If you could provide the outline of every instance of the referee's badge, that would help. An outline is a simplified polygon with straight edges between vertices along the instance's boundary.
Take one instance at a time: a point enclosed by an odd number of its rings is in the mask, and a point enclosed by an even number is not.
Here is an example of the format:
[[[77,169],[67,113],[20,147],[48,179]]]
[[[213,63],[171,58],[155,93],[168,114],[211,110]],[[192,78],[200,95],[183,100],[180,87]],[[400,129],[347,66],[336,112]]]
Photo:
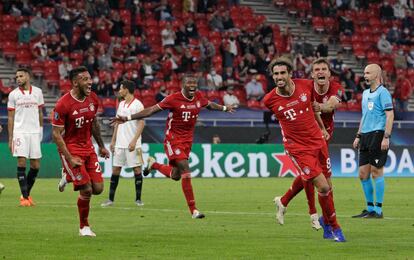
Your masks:
[[[368,109],[371,110],[372,110],[374,106],[374,102],[368,102]]]

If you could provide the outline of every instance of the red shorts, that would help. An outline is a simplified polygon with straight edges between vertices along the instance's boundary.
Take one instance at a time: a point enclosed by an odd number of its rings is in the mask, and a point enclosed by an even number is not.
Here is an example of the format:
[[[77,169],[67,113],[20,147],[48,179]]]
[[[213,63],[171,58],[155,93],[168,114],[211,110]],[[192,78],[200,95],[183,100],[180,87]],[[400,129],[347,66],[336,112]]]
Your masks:
[[[81,158],[84,163],[80,166],[76,167],[72,167],[65,157],[61,153],[60,156],[61,160],[64,171],[66,173],[66,177],[68,182],[73,182],[74,186],[74,190],[78,190],[80,186],[93,182],[94,183],[102,183],[103,181],[101,168],[99,163],[98,158],[95,152],[92,152],[89,156],[72,154],[72,156],[77,156]]]
[[[192,143],[193,142],[177,143],[172,143],[167,140],[164,143],[164,149],[169,161],[169,164],[174,166],[176,161],[187,160],[189,159],[189,155],[191,151]]]
[[[301,176],[305,180],[311,180],[318,176],[319,174],[323,173],[325,177],[331,177],[330,161],[327,147],[325,144],[323,147],[317,150],[301,151],[286,151],[286,153],[291,159],[298,170]]]

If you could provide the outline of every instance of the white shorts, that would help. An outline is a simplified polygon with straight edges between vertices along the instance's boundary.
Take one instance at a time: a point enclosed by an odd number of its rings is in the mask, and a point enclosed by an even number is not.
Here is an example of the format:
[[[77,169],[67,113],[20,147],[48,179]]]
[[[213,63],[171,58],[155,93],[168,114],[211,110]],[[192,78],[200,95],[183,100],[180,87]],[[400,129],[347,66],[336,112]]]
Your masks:
[[[141,148],[137,148],[133,151],[131,153],[128,148],[115,148],[114,154],[113,157],[113,166],[117,167],[121,167],[132,168],[143,165],[142,151]]]
[[[41,145],[40,134],[28,134],[14,133],[13,135],[12,152],[14,157],[24,157],[30,159],[40,159],[42,156],[41,149]]]

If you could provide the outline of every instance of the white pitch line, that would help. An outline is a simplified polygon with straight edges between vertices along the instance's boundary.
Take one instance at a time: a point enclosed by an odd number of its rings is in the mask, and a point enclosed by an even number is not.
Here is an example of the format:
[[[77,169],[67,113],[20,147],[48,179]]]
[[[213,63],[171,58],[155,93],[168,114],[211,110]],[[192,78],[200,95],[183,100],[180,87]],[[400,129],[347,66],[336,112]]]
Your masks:
[[[222,215],[243,215],[266,216],[272,216],[276,213],[264,212],[249,212],[227,211],[203,211],[204,213]],[[185,210],[171,209],[149,208],[144,206],[142,207],[125,207],[112,206],[108,207],[104,207],[106,208],[121,210],[139,210],[148,211],[169,212],[188,212]],[[37,203],[37,205],[47,206],[51,207],[60,208],[76,208],[76,205],[69,205],[61,203]],[[414,218],[408,218],[388,217],[384,217],[384,220],[398,220],[402,221],[407,220],[414,220]],[[290,213],[286,216],[309,216],[308,214]],[[340,215],[337,217],[344,218],[351,218],[347,215]]]

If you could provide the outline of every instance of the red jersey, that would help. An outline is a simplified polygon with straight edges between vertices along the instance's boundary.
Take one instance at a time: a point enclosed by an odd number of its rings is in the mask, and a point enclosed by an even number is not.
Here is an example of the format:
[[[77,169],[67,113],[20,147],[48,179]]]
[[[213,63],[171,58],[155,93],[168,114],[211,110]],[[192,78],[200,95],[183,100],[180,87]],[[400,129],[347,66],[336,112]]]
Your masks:
[[[342,87],[338,82],[334,81],[330,81],[329,84],[328,90],[324,93],[323,94],[319,94],[316,90],[316,85],[314,85],[313,92],[314,97],[316,102],[321,103],[326,103],[332,96],[336,98],[339,102],[341,102],[342,90],[343,92]],[[334,128],[334,111],[330,112],[332,113],[321,113],[321,118],[326,129],[330,136],[332,137],[333,132]]]
[[[172,143],[192,142],[193,138],[193,133],[194,129],[199,113],[202,108],[207,106],[209,103],[208,99],[206,99],[202,93],[197,91],[194,96],[191,100],[185,97],[181,92],[177,92],[168,96],[157,104],[162,110],[170,110],[166,124],[165,135],[165,142],[168,141]]]
[[[274,113],[280,124],[285,149],[289,151],[314,150],[320,149],[325,143],[322,133],[314,116],[314,112],[312,108],[313,96],[312,92],[313,86],[313,81],[307,80],[293,79],[294,90],[291,96],[282,96],[276,93],[276,88],[266,94],[263,100],[265,105]]]
[[[64,131],[63,138],[70,153],[73,153],[77,155],[88,155],[95,150],[94,149],[91,138],[92,132],[92,124],[95,119],[99,104],[99,99],[95,93],[91,92],[91,94],[86,97],[84,101],[80,101],[73,97],[70,92],[61,97],[58,101],[54,109],[54,113],[52,121],[52,125],[62,127],[64,127]]]

